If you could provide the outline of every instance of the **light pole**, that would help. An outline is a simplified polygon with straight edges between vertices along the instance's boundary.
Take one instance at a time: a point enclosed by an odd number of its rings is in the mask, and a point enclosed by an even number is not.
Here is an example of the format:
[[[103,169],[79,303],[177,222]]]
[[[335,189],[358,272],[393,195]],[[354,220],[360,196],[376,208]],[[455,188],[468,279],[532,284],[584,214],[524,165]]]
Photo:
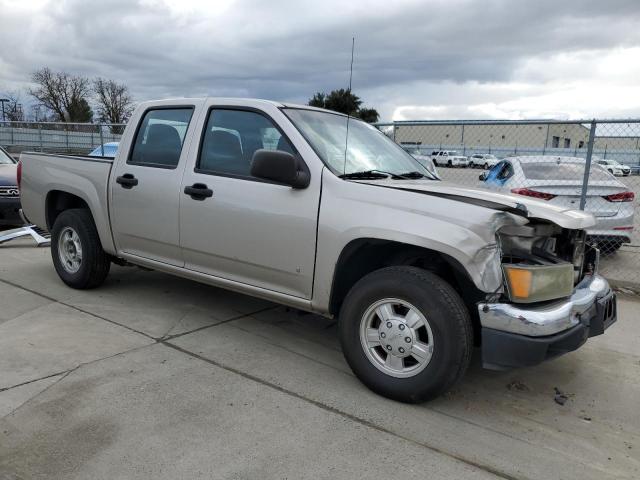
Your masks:
[[[5,102],[10,102],[10,99],[4,98],[0,98],[0,103],[2,106],[2,118],[3,122],[6,120],[5,115],[5,108],[4,106]]]

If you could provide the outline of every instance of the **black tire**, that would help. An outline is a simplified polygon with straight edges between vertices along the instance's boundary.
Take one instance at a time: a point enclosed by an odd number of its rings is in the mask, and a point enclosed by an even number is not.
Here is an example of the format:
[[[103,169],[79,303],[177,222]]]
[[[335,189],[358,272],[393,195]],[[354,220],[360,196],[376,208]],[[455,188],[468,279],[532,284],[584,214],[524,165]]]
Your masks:
[[[448,160],[447,164],[448,168],[452,168],[453,166],[452,161],[450,160]]]
[[[449,284],[433,273],[414,267],[399,266],[381,269],[368,274],[356,283],[348,294],[341,308],[339,320],[339,330],[342,349],[348,363],[355,374],[372,391],[389,398],[408,403],[418,403],[435,398],[449,389],[463,376],[469,364],[473,346],[473,333],[469,314],[462,299]],[[405,301],[416,307],[427,319],[433,335],[433,351],[430,361],[423,370],[407,378],[397,378],[383,372],[368,358],[360,339],[360,324],[367,309],[379,300],[388,298],[397,298]]]
[[[486,171],[489,167],[488,163],[486,162],[485,161],[484,168]]]
[[[109,272],[111,263],[108,255],[104,252],[90,211],[86,209],[70,209],[62,212],[55,220],[51,234],[51,254],[55,269],[59,276],[68,286],[78,289],[89,289],[97,287],[103,283]],[[82,258],[78,270],[74,272],[68,271],[63,264],[64,260],[61,256],[59,248],[60,237],[63,231],[69,227],[76,232],[79,239],[82,251]]]

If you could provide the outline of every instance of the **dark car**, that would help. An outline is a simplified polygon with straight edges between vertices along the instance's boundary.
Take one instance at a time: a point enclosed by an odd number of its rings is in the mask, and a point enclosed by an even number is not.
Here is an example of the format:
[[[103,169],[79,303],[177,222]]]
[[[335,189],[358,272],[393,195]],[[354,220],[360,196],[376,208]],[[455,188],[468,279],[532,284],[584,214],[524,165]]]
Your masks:
[[[20,226],[24,223],[19,215],[20,205],[20,196],[17,184],[17,165],[14,159],[0,146],[0,226]]]

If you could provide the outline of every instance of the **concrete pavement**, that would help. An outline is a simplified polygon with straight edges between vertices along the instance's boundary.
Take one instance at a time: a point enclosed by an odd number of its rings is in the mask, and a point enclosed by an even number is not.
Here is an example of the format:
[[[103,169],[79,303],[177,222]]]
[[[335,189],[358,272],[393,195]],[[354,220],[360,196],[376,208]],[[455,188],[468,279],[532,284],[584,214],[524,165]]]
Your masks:
[[[48,249],[34,249],[28,240],[0,246],[0,478],[354,478],[544,478],[591,479],[640,477],[640,418],[637,407],[640,390],[640,303],[633,297],[621,297],[618,323],[578,351],[538,367],[508,372],[485,372],[476,358],[466,378],[452,392],[429,404],[410,406],[384,399],[368,391],[357,381],[342,358],[333,321],[291,311],[269,303],[154,272],[116,266],[103,287],[93,291],[73,291],[61,283],[51,265]],[[554,387],[569,396],[563,407],[554,401]]]

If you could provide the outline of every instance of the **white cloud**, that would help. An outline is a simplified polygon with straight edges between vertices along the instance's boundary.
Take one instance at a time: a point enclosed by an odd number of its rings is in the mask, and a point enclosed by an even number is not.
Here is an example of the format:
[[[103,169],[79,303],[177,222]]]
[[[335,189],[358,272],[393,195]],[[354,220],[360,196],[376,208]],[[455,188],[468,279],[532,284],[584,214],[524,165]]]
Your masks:
[[[27,87],[31,72],[43,66],[91,77],[106,76],[127,83],[138,100],[163,97],[200,95],[249,96],[304,102],[316,91],[343,87],[347,85],[351,37],[355,35],[354,91],[369,105],[378,109],[384,119],[439,118],[509,118],[601,116],[640,116],[640,97],[636,79],[640,77],[640,28],[640,4],[635,0],[623,0],[607,3],[595,0],[542,0],[530,2],[456,0],[344,2],[337,0],[319,2],[240,0],[174,0],[48,1],[0,0],[3,24],[0,34],[0,91]]]

